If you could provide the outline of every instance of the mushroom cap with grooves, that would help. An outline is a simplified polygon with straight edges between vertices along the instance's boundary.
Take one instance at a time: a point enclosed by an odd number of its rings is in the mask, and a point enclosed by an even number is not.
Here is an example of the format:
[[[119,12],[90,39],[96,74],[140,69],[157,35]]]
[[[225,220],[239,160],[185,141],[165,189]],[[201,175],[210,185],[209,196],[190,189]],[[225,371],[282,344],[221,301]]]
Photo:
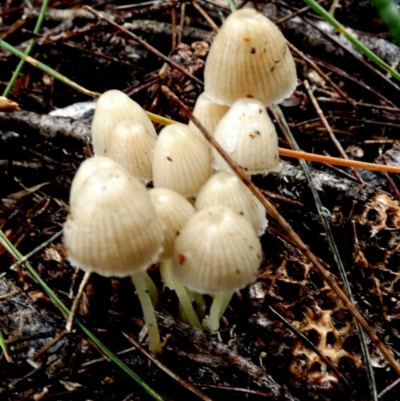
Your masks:
[[[224,171],[220,171],[213,175],[204,185],[197,196],[195,206],[198,211],[212,205],[221,205],[229,207],[239,213],[244,215],[252,224],[257,235],[262,235],[268,224],[265,208],[261,203],[245,184],[240,179],[236,174]]]
[[[245,217],[225,206],[215,205],[201,210],[191,217],[174,242],[173,273],[185,286],[192,290],[200,293],[212,295],[233,292],[244,287],[256,279],[262,258],[262,250],[260,242],[251,224]]]
[[[279,103],[293,92],[296,87],[297,81],[295,64],[285,39],[278,27],[270,20],[254,9],[244,8],[229,15],[212,43],[205,65],[204,77],[205,81],[205,91],[210,99],[216,103],[231,105],[238,99],[244,97],[257,98],[266,106]]]
[[[82,185],[85,180],[91,175],[98,170],[105,168],[120,168],[124,170],[122,166],[115,161],[108,157],[102,156],[95,156],[84,160],[80,165],[76,172],[71,184],[69,201],[71,205],[74,201],[77,192]]]
[[[110,139],[106,147],[105,155],[119,163],[131,174],[138,179],[146,184],[152,180],[152,171],[151,160],[157,137],[149,134],[142,124],[133,120],[126,120],[116,125],[111,134]]]
[[[172,258],[174,242],[176,237],[187,222],[196,212],[195,208],[190,204],[188,200],[178,193],[172,190],[164,188],[153,188],[149,190],[149,194],[158,215],[165,225],[164,239],[163,244],[164,251],[160,257],[160,260],[167,260]]]
[[[245,172],[247,175],[258,174],[263,174],[268,172],[277,170],[279,166],[279,158],[278,137],[275,128],[262,103],[255,99],[242,98],[236,101],[230,109],[220,121],[213,133],[214,138]],[[213,169],[217,170],[232,171],[229,166],[215,148],[212,148]]]
[[[172,189],[185,197],[195,196],[201,187],[211,175],[211,152],[207,142],[200,138],[186,125],[179,123],[173,123],[166,126],[160,131],[159,136],[154,149],[152,165],[153,171],[153,181],[154,187],[159,187]]]
[[[101,95],[97,101],[94,115],[91,126],[92,136],[92,141],[95,154],[99,156],[104,154],[111,134],[115,126],[119,123],[126,120],[132,119],[142,124],[151,136],[158,137],[153,125],[146,113],[139,104],[134,101],[121,91],[117,90],[108,90]]]
[[[209,132],[211,136],[215,128],[220,120],[226,113],[229,109],[228,106],[215,103],[210,100],[205,92],[204,92],[199,95],[197,99],[193,110],[193,114]],[[194,133],[198,134],[202,139],[206,140],[203,134],[191,120],[188,125]]]
[[[159,218],[144,185],[122,169],[110,167],[98,170],[89,176],[82,184],[76,194],[64,227],[64,243],[68,253],[68,258],[73,265],[89,272],[95,272],[104,276],[115,276],[122,277],[134,274],[147,268],[157,261],[163,249],[162,245],[164,225]]]

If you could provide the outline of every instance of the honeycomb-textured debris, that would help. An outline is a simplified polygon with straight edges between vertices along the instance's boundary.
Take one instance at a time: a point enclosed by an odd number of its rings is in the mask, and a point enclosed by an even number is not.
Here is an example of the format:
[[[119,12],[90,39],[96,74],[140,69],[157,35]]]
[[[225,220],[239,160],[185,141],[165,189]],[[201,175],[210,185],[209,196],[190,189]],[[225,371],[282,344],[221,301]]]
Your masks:
[[[313,266],[294,250],[286,251],[278,260],[271,260],[265,268],[258,282],[251,286],[249,294],[255,308],[258,312],[254,322],[256,327],[260,329],[257,334],[259,343],[267,348],[272,359],[278,359],[275,363],[286,364],[292,376],[291,382],[294,387],[305,390],[310,398],[315,391],[324,392],[326,400],[339,394],[343,377],[338,376],[336,369],[347,378],[366,376],[359,349],[349,345],[355,334],[355,327],[352,317],[335,293],[321,278]],[[269,298],[267,302],[277,310],[292,327],[307,338],[312,345],[318,349],[318,354],[311,345],[300,338],[267,313],[263,293]],[[330,362],[331,366],[324,361],[321,354]]]

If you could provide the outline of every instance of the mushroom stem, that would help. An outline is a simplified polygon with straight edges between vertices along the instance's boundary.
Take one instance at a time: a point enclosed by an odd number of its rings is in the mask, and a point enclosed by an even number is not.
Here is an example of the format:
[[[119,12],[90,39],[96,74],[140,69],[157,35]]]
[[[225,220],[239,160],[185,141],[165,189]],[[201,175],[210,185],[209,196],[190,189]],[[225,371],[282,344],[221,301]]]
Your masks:
[[[202,329],[200,322],[196,313],[194,310],[191,300],[186,289],[177,278],[173,275],[171,265],[171,259],[161,262],[163,266],[164,273],[166,273],[167,279],[171,284],[177,295],[183,310],[184,314],[189,322],[192,326],[197,328]]]
[[[145,323],[148,329],[149,343],[149,348],[151,352],[155,355],[161,353],[162,349],[159,331],[154,309],[151,298],[149,294],[149,289],[146,284],[148,281],[149,277],[145,271],[143,272],[139,272],[131,276],[132,281],[135,286],[137,293],[142,309]]]
[[[142,277],[145,282],[146,287],[152,302],[153,306],[155,306],[159,299],[159,295],[158,290],[156,286],[150,276],[148,274],[146,270],[142,276]]]
[[[211,331],[217,331],[220,325],[219,321],[229,304],[232,297],[234,293],[217,294],[214,296],[210,310],[210,314],[203,321],[203,326]]]
[[[205,313],[207,307],[203,295],[195,291],[192,291],[185,287],[187,291],[188,295],[195,303],[197,315],[200,317],[204,317]]]

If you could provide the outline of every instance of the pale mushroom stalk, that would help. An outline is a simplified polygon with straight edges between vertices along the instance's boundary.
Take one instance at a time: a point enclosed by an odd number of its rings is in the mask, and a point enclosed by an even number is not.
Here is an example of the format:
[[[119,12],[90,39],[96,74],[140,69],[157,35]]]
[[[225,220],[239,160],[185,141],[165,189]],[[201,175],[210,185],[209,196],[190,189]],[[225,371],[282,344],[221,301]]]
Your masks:
[[[78,171],[76,176],[77,180],[72,185],[70,213],[64,226],[64,243],[68,253],[68,258],[71,264],[82,269],[88,273],[95,272],[106,277],[122,277],[131,276],[137,292],[143,311],[145,322],[148,326],[149,338],[149,347],[154,354],[161,352],[161,342],[151,297],[156,298],[157,290],[147,273],[146,268],[156,262],[163,250],[162,244],[164,233],[164,225],[157,215],[145,186],[132,176],[124,169],[116,164],[95,170],[90,174],[86,162],[83,173]]]
[[[219,322],[224,313],[228,306],[235,292],[230,293],[220,294],[216,294],[213,298],[210,310],[210,314],[203,320],[203,326],[207,328],[211,331],[215,331],[219,329]]]
[[[171,259],[161,262],[165,273],[168,278],[167,279],[171,284],[176,293],[183,311],[190,325],[197,328],[202,329],[202,326],[192,304],[191,299],[186,288],[174,275],[172,271],[171,263]]]
[[[147,271],[145,271],[142,278],[145,283],[146,287],[146,291],[147,290],[150,297],[153,305],[156,305],[159,299],[159,293],[157,288],[154,282],[148,274]]]
[[[217,205],[212,205],[198,212],[190,218],[175,240],[172,269],[174,274],[181,282],[191,290],[204,294],[208,294],[214,297],[209,316],[204,319],[203,324],[212,331],[218,330],[220,318],[226,309],[235,291],[244,287],[253,281],[257,276],[262,254],[261,244],[251,224],[244,216],[225,206]]]
[[[170,189],[164,188],[154,188],[149,191],[150,197],[155,207],[157,214],[166,226],[164,234],[163,248],[163,252],[160,256],[160,271],[161,277],[165,285],[176,292],[181,306],[190,324],[195,327],[201,329],[202,327],[192,304],[191,297],[188,293],[186,288],[182,284],[175,276],[172,271],[171,264],[171,259],[173,252],[174,242],[177,236],[190,217],[195,214],[195,209],[182,195]]]
[[[151,297],[149,293],[149,289],[146,284],[147,284],[149,277],[146,272],[139,272],[131,276],[132,281],[135,286],[139,300],[141,305],[145,323],[148,329],[149,345],[150,351],[155,355],[162,352],[162,348],[160,337],[159,330]]]

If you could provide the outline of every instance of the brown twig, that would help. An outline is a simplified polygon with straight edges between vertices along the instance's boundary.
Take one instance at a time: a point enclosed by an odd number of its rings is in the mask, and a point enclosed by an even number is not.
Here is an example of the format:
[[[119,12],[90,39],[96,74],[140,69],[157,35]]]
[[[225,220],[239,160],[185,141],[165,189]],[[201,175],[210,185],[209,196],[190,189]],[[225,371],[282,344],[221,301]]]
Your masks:
[[[202,81],[188,72],[182,67],[178,64],[174,62],[155,48],[139,37],[113,21],[106,17],[89,6],[84,6],[84,8],[93,14],[98,18],[105,21],[109,24],[128,35],[141,45],[161,59],[191,79],[195,82],[202,87],[204,85]]]
[[[400,374],[400,366],[388,348],[381,341],[373,330],[336,282],[336,278],[326,270],[318,259],[308,248],[298,235],[293,230],[287,221],[282,217],[278,211],[262,194],[237,164],[225,151],[222,147],[211,135],[191,112],[168,87],[162,86],[163,93],[170,99],[179,105],[187,117],[195,124],[205,137],[224,159],[230,167],[249,188],[265,207],[269,215],[276,220],[292,241],[317,269],[322,277],[338,296],[370,338],[372,342],[381,352],[384,357],[399,376]]]
[[[304,80],[303,83],[308,94],[314,106],[314,107],[322,122],[332,141],[339,152],[344,159],[349,159],[342,146],[334,134],[321,109],[312,92],[307,80]],[[364,182],[358,172],[352,166],[351,168],[354,175],[361,184]]]
[[[190,391],[198,397],[204,401],[213,401],[212,399],[192,385],[192,384],[182,378],[172,371],[157,359],[150,353],[145,349],[133,338],[127,335],[126,333],[122,332],[126,339],[133,345],[145,356],[150,360],[161,370],[183,387]]]
[[[347,102],[352,105],[356,109],[358,109],[356,102],[352,99],[350,99],[347,95],[338,85],[334,83],[332,79],[320,69],[318,65],[314,62],[302,52],[289,42],[287,40],[287,43],[292,52],[293,52],[304,61],[319,74],[321,78],[328,82],[335,91],[338,94]]]

